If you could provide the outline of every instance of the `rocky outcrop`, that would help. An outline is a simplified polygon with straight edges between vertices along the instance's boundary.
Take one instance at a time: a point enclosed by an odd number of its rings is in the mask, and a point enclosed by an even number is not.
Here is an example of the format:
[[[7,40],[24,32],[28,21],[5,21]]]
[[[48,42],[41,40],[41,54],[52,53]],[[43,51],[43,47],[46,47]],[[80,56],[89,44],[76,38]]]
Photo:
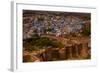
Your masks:
[[[86,59],[90,59],[91,58],[91,54],[90,50],[92,49],[89,48],[87,43],[82,43],[84,44],[80,43],[73,43],[75,44],[70,44],[68,45],[64,48],[49,48],[43,49],[36,51],[30,52],[32,53],[26,52],[24,52],[23,61],[24,62],[30,62],[45,61],[52,61],[67,60],[81,60],[82,58],[82,60]]]

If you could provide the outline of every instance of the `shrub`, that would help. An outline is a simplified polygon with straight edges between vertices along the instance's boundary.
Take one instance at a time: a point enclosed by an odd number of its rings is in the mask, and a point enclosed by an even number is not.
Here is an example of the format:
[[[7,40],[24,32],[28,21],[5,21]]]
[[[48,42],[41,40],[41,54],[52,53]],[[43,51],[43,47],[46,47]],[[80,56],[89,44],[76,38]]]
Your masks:
[[[25,42],[24,47],[26,47],[28,51],[31,51],[41,49],[44,47],[49,47],[50,46],[54,48],[61,48],[65,46],[60,42],[53,40],[51,40],[47,37],[41,37],[37,39],[32,38],[34,39],[31,39],[30,43],[29,41],[27,42],[26,40],[26,44]]]
[[[84,34],[82,35],[89,36],[91,33],[91,29],[89,28],[85,29],[84,29],[82,33]]]

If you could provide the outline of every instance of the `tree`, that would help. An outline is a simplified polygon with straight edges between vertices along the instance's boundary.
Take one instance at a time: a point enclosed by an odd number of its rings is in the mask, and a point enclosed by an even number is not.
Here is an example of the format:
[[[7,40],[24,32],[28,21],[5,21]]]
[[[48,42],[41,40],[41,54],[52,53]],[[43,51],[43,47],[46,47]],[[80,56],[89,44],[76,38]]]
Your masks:
[[[84,34],[82,35],[89,36],[91,33],[91,29],[89,28],[85,28],[82,33]]]

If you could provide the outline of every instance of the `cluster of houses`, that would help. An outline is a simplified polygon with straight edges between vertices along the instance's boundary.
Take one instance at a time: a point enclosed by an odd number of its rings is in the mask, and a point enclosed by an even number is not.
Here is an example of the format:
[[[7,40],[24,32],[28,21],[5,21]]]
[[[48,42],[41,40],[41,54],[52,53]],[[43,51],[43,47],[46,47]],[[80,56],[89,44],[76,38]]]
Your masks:
[[[24,23],[23,26],[25,29],[23,30],[25,33],[24,37],[31,37],[32,34],[37,33],[38,35],[45,34],[49,34],[53,35],[58,36],[66,34],[75,33],[82,32],[82,28],[84,27],[84,20],[83,20],[80,18],[76,16],[63,14],[64,13],[60,14],[46,13],[39,13],[35,14],[32,16],[26,18],[26,21],[24,16],[24,20],[22,21],[26,22],[25,21],[29,23]],[[26,31],[28,32],[25,32]]]

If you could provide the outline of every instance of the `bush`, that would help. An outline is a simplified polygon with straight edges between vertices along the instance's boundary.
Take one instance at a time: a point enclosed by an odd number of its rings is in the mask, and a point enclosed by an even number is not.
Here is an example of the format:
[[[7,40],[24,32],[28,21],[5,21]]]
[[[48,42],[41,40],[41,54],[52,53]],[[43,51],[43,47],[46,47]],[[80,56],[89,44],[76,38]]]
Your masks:
[[[31,51],[41,49],[44,47],[49,47],[50,46],[54,48],[61,48],[65,46],[60,42],[52,40],[48,39],[50,38],[45,37],[41,37],[37,39],[32,38],[34,39],[31,39],[30,43],[29,41],[27,42],[26,40],[26,44],[25,42],[24,47],[26,47],[28,51]]]
[[[84,29],[82,33],[84,34],[82,35],[89,36],[91,33],[91,29],[89,28],[85,29]]]

